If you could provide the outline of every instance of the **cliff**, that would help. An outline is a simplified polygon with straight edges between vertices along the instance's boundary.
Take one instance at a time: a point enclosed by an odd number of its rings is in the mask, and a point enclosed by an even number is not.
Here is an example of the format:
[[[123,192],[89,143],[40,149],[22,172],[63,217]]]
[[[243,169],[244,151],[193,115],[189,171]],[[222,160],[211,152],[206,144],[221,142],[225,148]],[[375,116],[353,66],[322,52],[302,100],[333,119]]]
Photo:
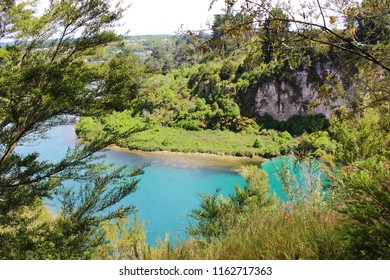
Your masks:
[[[276,78],[260,79],[255,90],[250,93],[251,97],[245,99],[251,103],[246,105],[252,113],[261,116],[268,114],[278,121],[286,121],[291,117],[298,114],[302,115],[309,114],[321,114],[328,118],[333,111],[341,106],[345,106],[349,107],[356,93],[348,78],[351,75],[330,63],[317,63],[308,70],[289,71],[288,76],[284,75],[284,78]]]

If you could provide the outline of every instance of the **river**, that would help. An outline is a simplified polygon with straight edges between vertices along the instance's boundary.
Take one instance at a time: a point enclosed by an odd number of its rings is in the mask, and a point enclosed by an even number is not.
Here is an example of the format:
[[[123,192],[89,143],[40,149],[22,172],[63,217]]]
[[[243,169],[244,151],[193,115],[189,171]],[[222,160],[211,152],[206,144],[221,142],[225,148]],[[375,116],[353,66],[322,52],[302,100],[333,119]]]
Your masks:
[[[136,206],[139,218],[146,223],[147,241],[154,246],[158,238],[165,239],[166,235],[175,241],[179,236],[183,238],[190,219],[188,215],[198,206],[200,201],[198,194],[206,194],[213,193],[219,186],[225,197],[234,191],[235,183],[242,187],[246,183],[237,171],[241,164],[249,163],[261,165],[259,161],[239,159],[235,158],[211,156],[193,156],[177,154],[132,152],[125,149],[114,148],[105,152],[105,162],[131,166],[137,166],[147,162],[151,165],[145,169],[145,174],[141,176],[141,180],[136,191],[126,198],[124,203]],[[49,131],[46,138],[17,148],[17,152],[24,154],[35,151],[39,153],[42,160],[59,161],[65,154],[68,147],[73,147],[77,140],[73,125],[57,126]],[[281,195],[277,179],[273,177],[272,165],[266,162],[264,166],[271,175],[270,179],[273,191]],[[59,208],[55,203],[50,207]],[[56,212],[60,209],[52,209]]]

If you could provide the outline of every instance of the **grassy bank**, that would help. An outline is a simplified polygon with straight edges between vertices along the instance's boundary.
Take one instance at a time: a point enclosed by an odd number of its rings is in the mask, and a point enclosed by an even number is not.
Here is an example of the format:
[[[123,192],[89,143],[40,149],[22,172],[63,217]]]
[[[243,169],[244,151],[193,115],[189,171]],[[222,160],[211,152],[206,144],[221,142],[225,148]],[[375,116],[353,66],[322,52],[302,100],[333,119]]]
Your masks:
[[[99,134],[105,132],[112,134],[119,135],[113,144],[134,150],[151,151],[166,151],[190,153],[203,153],[223,155],[254,157],[254,156],[271,157],[286,153],[296,144],[296,140],[291,137],[287,132],[281,133],[271,130],[265,130],[255,133],[244,132],[236,133],[225,130],[207,130],[193,131],[175,127],[165,127],[155,124],[148,124],[143,118],[124,118],[122,113],[117,113],[112,116],[100,119],[84,118],[77,124],[76,131],[79,137],[87,141]]]

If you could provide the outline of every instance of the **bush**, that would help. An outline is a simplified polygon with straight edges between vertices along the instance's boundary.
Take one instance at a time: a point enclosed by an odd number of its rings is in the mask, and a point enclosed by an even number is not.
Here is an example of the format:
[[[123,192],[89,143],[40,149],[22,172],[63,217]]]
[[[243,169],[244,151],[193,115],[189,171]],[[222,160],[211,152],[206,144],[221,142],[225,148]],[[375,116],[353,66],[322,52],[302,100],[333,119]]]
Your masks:
[[[329,208],[327,203],[313,203],[311,195],[301,197],[302,201],[296,201],[296,207],[287,210],[286,206],[275,198],[270,192],[266,173],[253,166],[245,168],[242,173],[247,185],[242,189],[236,187],[236,193],[225,199],[218,195],[218,190],[215,194],[202,196],[201,207],[193,211],[193,217],[198,223],[189,228],[189,233],[203,246],[197,246],[187,240],[183,245],[179,245],[180,252],[188,258],[197,259],[201,258],[214,259],[339,259],[342,255],[344,248],[342,241],[342,237],[337,229],[338,223],[338,213]]]
[[[186,130],[195,131],[199,131],[203,129],[201,128],[200,128],[195,120],[192,120],[188,121],[179,121],[177,125],[177,126],[182,128]]]
[[[236,67],[234,63],[230,60],[226,60],[223,65],[220,71],[220,76],[221,80],[230,80],[234,78],[234,74],[236,70]]]
[[[292,137],[289,132],[285,131],[284,131],[280,134],[281,138],[288,140],[291,140],[292,138]]]
[[[259,123],[264,127],[268,129],[273,129],[281,131],[286,131],[295,136],[301,135],[305,132],[310,133],[326,129],[329,125],[329,122],[324,115],[321,114],[295,115],[291,117],[285,122],[280,122],[272,118],[272,116],[266,114],[266,115],[259,117],[258,118]]]
[[[263,147],[263,143],[261,139],[256,139],[253,145],[253,148],[259,148]]]
[[[172,144],[173,142],[171,139],[167,138],[165,138],[162,142],[161,144],[164,146],[168,146]]]
[[[340,174],[343,182],[338,181],[338,186],[344,197],[345,207],[340,210],[351,218],[351,222],[343,226],[343,230],[349,242],[348,258],[357,259],[390,259],[390,194],[389,190],[390,174],[390,162],[384,158],[371,158],[361,162],[357,162],[341,169]]]

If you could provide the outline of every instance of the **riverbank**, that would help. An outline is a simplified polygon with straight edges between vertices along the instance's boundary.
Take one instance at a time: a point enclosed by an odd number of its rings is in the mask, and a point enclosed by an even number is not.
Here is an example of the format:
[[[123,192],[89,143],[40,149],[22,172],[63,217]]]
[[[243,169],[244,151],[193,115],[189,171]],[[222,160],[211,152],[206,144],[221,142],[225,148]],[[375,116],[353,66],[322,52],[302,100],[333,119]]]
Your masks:
[[[133,150],[115,145],[112,145],[106,148],[112,151],[126,152],[142,156],[145,156],[149,163],[157,165],[169,166],[177,168],[206,168],[221,169],[231,171],[238,172],[241,165],[255,165],[260,166],[266,160],[262,157],[256,156],[251,158],[249,157],[239,157],[228,155],[222,155],[202,153],[190,153],[166,151],[149,151]]]
[[[178,152],[186,154],[211,154],[216,155],[252,158],[260,157],[263,158],[269,158],[281,155],[287,153],[291,148],[297,144],[297,140],[286,132],[279,132],[272,130],[262,130],[258,132],[234,132],[226,130],[205,130],[193,131],[175,127],[165,127],[157,125],[153,125],[147,128],[142,128],[144,124],[139,124],[140,128],[138,130],[132,122],[126,123],[125,122],[117,123],[113,119],[100,121],[96,119],[86,117],[81,119],[76,126],[76,130],[78,137],[87,141],[94,138],[94,136],[103,132],[116,135],[125,135],[117,138],[115,145],[127,148],[131,150],[150,151],[161,151]],[[128,131],[135,131],[129,134]]]

